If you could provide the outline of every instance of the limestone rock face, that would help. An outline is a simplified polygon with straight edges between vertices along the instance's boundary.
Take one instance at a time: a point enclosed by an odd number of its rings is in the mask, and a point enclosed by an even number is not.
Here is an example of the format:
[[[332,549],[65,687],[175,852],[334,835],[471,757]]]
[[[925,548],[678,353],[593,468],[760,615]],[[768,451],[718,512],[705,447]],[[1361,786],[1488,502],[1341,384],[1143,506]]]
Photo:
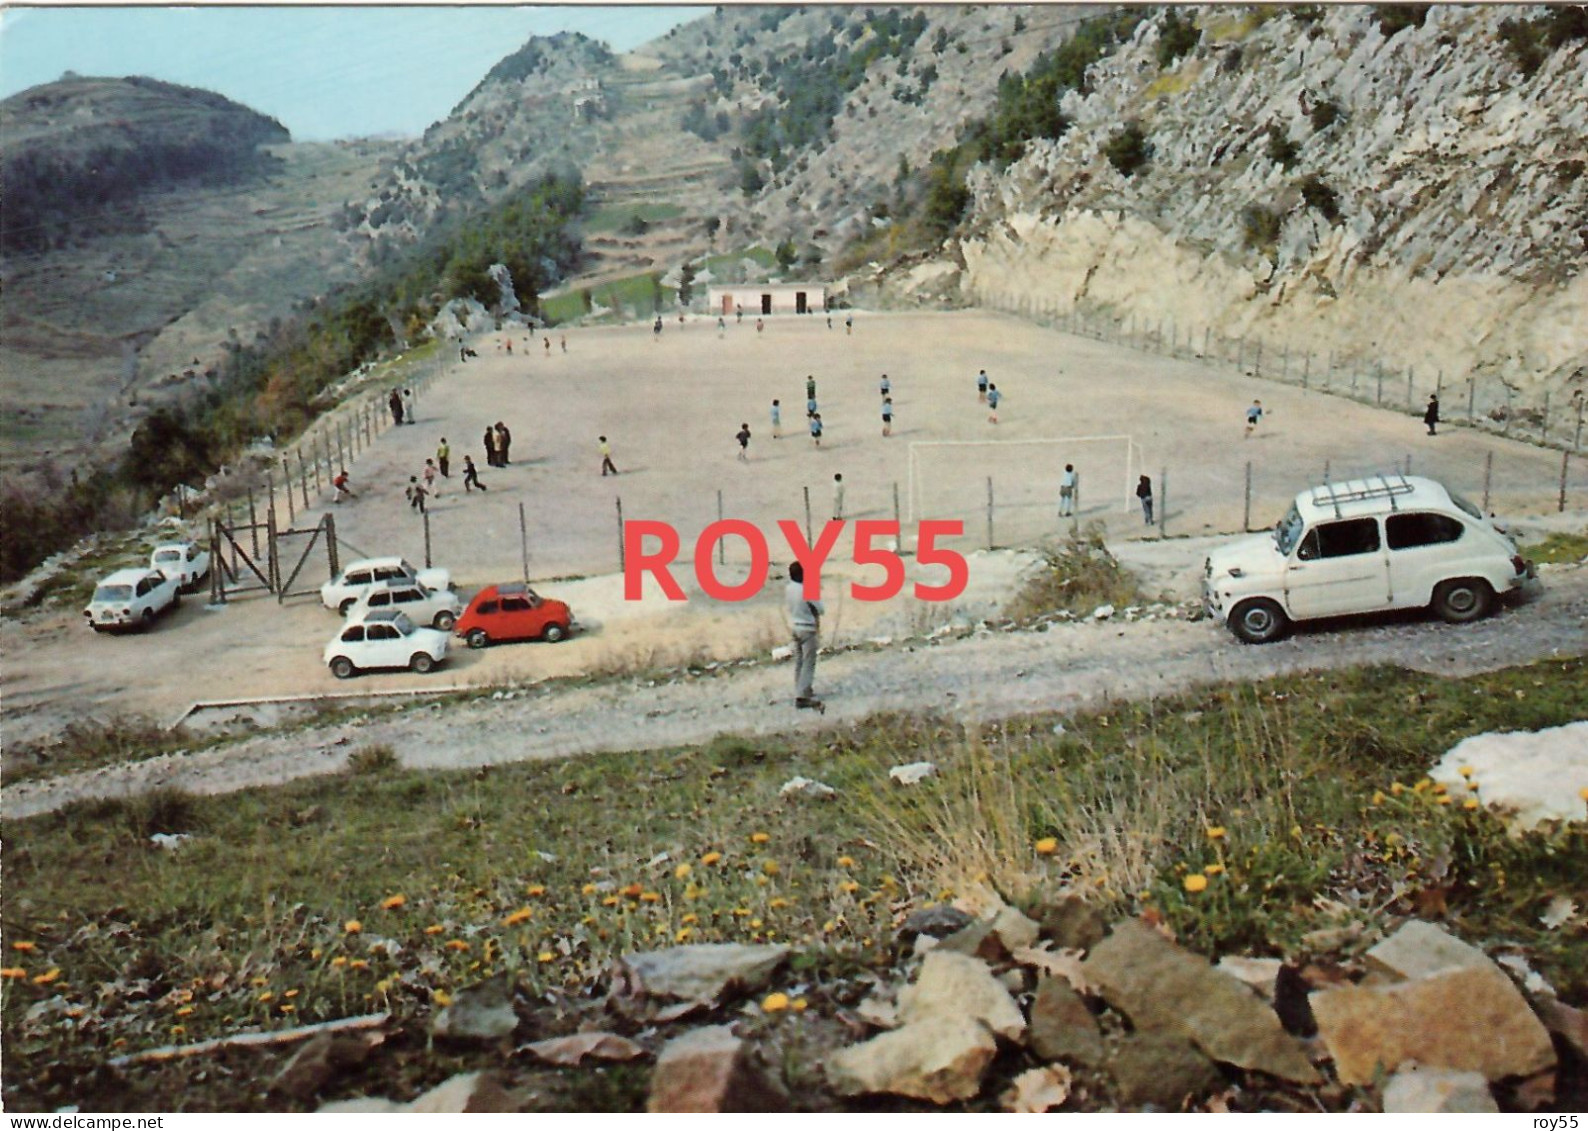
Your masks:
[[[1386,1084],[1383,1097],[1384,1114],[1443,1113],[1498,1114],[1498,1106],[1484,1077],[1480,1073],[1435,1069],[1422,1069],[1415,1066],[1395,1073]]]
[[[981,1089],[983,1073],[997,1052],[997,1042],[984,1025],[962,1016],[934,1016],[842,1050],[827,1061],[826,1070],[830,1084],[841,1095],[884,1093],[901,1095],[941,1104],[975,1097]]]
[[[458,991],[451,1004],[445,1007],[432,1021],[432,1031],[435,1036],[462,1041],[492,1042],[510,1037],[519,1023],[513,1005],[513,986],[507,974],[500,974],[491,978]]]
[[[1206,960],[1174,944],[1137,920],[1117,924],[1110,936],[1094,948],[1082,968],[1089,979],[1101,985],[1105,999],[1124,1013],[1138,1029],[1153,1029],[1183,1035],[1214,1060],[1267,1073],[1299,1083],[1316,1083],[1320,1078],[1297,1041],[1284,1032],[1275,1013],[1235,978],[1214,969]]]
[[[699,944],[625,955],[620,961],[638,980],[640,987],[648,996],[674,998],[684,1001],[716,1002],[732,988],[751,993],[762,986],[791,953],[790,947],[780,945],[726,944]]]
[[[1321,1036],[1333,1058],[1340,1081],[1349,1084],[1370,1084],[1379,1066],[1391,1072],[1408,1060],[1427,1067],[1479,1072],[1488,1080],[1530,1075],[1554,1065],[1555,1057],[1549,1034],[1508,977],[1493,965],[1454,968],[1411,981],[1376,987],[1353,986],[1315,992],[1309,997]]]
[[[1415,979],[1453,968],[1490,966],[1491,962],[1483,952],[1458,939],[1436,925],[1419,920],[1412,920],[1403,925],[1396,933],[1367,951],[1365,958],[1372,967],[1403,979]]]

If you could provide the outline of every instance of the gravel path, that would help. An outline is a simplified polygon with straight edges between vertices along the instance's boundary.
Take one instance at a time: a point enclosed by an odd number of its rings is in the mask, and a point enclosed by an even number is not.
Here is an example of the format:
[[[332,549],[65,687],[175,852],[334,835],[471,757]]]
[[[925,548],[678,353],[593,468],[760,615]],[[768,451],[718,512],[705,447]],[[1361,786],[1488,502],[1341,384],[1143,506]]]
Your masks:
[[[7,786],[0,794],[0,812],[8,819],[46,812],[77,799],[138,793],[164,784],[211,795],[342,770],[349,750],[368,743],[388,743],[408,767],[457,768],[605,751],[643,750],[705,742],[720,732],[763,735],[852,721],[883,710],[937,710],[961,719],[996,719],[1034,710],[1076,710],[1112,699],[1144,699],[1208,683],[1363,664],[1389,664],[1445,675],[1462,675],[1547,658],[1588,654],[1588,568],[1549,569],[1541,592],[1473,626],[1450,626],[1429,618],[1398,618],[1312,628],[1265,647],[1244,647],[1209,623],[1174,618],[1053,624],[1046,631],[981,631],[956,639],[920,640],[822,657],[817,684],[828,695],[825,719],[792,709],[789,666],[753,663],[658,683],[640,680],[517,691],[463,703],[420,703],[395,714],[254,737],[206,750]]]

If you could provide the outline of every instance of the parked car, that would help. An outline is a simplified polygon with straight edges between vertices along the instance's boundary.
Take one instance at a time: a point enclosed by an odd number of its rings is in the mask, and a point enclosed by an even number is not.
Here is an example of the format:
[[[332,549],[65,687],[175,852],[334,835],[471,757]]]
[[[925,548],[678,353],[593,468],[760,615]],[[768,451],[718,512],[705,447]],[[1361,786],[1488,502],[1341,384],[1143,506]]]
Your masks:
[[[450,640],[448,633],[430,628],[417,627],[402,610],[388,609],[371,610],[363,620],[346,625],[324,648],[323,659],[335,676],[344,680],[362,670],[407,668],[425,674],[445,660]]]
[[[1497,596],[1517,592],[1534,572],[1509,537],[1470,502],[1433,480],[1396,474],[1323,485],[1302,492],[1272,532],[1241,539],[1208,555],[1204,571],[1204,600],[1210,614],[1246,643],[1265,643],[1282,637],[1293,622],[1386,610],[1428,607],[1447,622],[1466,623],[1486,615]]]
[[[430,590],[447,591],[454,588],[448,571],[440,568],[419,570],[401,557],[383,557],[355,561],[347,565],[340,576],[324,583],[321,588],[322,601],[325,606],[346,614],[364,591],[376,585],[391,582],[419,582]]]
[[[569,606],[561,601],[540,596],[522,582],[488,586],[476,594],[456,623],[455,630],[472,648],[482,648],[492,643],[527,640],[542,640],[553,643],[563,640],[571,631],[573,619]]]
[[[455,589],[432,590],[417,581],[388,581],[374,585],[363,591],[347,612],[349,621],[364,620],[370,611],[395,607],[404,612],[417,624],[430,626],[443,631],[451,630],[464,605]]]
[[[157,545],[151,554],[150,568],[158,570],[165,575],[177,579],[179,588],[185,591],[196,589],[203,580],[208,577],[210,568],[210,553],[194,542],[174,542]]]
[[[180,602],[178,581],[154,569],[132,568],[114,572],[99,583],[84,614],[90,626],[97,632],[150,628],[159,615],[178,606]]]

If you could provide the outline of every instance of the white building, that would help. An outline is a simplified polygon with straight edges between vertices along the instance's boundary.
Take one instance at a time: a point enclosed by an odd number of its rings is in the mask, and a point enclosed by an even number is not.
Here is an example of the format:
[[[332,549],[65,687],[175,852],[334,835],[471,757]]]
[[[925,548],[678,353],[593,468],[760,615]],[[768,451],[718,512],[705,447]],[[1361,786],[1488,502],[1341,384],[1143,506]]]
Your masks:
[[[825,310],[827,302],[826,284],[801,282],[711,284],[707,290],[707,312],[728,316],[741,312],[752,316],[813,313]]]

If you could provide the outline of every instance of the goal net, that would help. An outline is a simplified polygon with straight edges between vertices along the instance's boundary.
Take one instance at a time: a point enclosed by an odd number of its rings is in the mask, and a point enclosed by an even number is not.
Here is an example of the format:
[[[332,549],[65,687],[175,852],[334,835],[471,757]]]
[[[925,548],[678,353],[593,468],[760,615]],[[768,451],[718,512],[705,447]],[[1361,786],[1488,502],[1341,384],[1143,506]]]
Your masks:
[[[907,531],[923,519],[963,520],[967,537],[983,538],[989,505],[989,483],[997,543],[1007,545],[1036,540],[1057,528],[1061,477],[1067,463],[1076,469],[1078,490],[1075,511],[1082,522],[1132,510],[1137,479],[1144,469],[1141,449],[1130,434],[1017,440],[911,442],[908,452]]]

